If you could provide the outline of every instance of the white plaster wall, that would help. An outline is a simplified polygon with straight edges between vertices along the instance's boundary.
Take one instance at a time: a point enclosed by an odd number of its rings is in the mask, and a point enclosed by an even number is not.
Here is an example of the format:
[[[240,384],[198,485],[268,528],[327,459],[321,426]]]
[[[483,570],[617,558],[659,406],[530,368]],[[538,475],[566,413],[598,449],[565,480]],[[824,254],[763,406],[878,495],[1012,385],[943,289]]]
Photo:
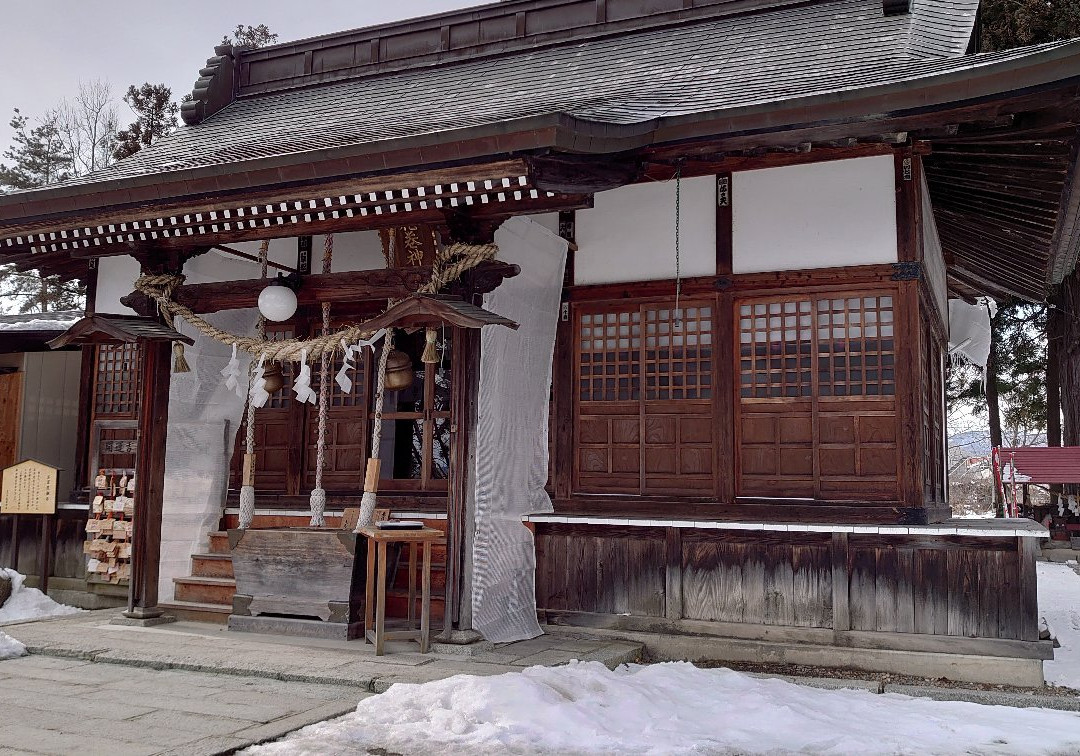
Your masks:
[[[897,261],[894,159],[891,155],[876,156],[739,172],[733,175],[732,197],[733,225],[733,272],[746,273],[888,263]]]
[[[334,241],[332,263],[332,272],[341,272],[381,268],[385,267],[380,238],[377,231],[334,233]],[[269,260],[293,267],[297,264],[297,243],[296,236],[278,239],[270,240],[268,254]],[[314,235],[312,243],[311,273],[320,273],[322,269],[322,259],[326,235]],[[226,245],[252,255],[257,255],[261,242],[251,241]],[[254,276],[258,276],[258,267],[253,265]],[[272,278],[276,272],[272,267],[268,273]]]
[[[130,256],[124,256],[103,257],[98,259],[98,275],[95,306],[95,311],[99,313],[122,314],[135,314],[134,310],[120,304],[120,298],[129,294],[134,290],[134,283],[142,271],[138,261]]]
[[[596,194],[593,208],[577,211],[575,232],[578,249],[573,259],[576,285],[671,279],[675,278],[675,219],[676,181],[632,185]],[[716,274],[716,198],[715,177],[705,176],[682,180],[680,207],[680,242],[681,276],[686,277]]]

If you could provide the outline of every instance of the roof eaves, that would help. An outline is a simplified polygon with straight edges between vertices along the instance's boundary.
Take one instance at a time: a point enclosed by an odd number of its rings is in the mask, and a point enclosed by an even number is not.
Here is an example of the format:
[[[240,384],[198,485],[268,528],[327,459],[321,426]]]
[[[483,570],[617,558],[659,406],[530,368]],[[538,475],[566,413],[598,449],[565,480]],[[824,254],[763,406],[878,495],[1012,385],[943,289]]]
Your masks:
[[[1032,89],[1075,83],[1080,79],[1080,39],[970,57],[964,61],[918,61],[897,69],[897,79],[866,86],[850,86],[793,98],[772,99],[731,107],[678,114],[667,112],[633,123],[611,123],[579,118],[567,113],[552,113],[391,139],[160,173],[37,190],[0,196],[0,228],[5,220],[62,217],[99,208],[238,193],[262,187],[317,184],[341,177],[392,173],[426,164],[476,161],[496,155],[548,148],[596,154],[619,152],[649,145],[712,136],[734,136],[780,132],[817,124],[859,122],[933,111],[957,103],[969,104]]]

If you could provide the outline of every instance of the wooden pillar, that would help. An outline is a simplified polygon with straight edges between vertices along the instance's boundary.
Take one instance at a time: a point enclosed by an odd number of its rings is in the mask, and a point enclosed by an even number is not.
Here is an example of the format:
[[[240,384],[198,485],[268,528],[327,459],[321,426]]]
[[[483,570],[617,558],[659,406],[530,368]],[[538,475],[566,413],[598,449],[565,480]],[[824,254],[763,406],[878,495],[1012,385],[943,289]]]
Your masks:
[[[898,495],[902,508],[925,509],[923,472],[922,405],[922,383],[925,379],[921,372],[922,326],[919,293],[922,275],[921,214],[919,163],[910,147],[904,147],[894,152],[897,229],[898,266],[894,279],[898,280],[898,289],[894,304],[894,336],[896,368],[896,409],[898,424]]]
[[[141,392],[139,414],[132,566],[128,606],[125,616],[136,619],[153,619],[164,613],[157,605],[167,428],[172,346],[167,340],[141,343],[142,353],[140,383]]]
[[[467,501],[472,467],[472,443],[477,417],[477,399],[479,372],[480,330],[454,328],[454,358],[452,370],[452,392],[450,475],[447,506],[446,580],[444,612],[444,636],[448,638],[456,623],[460,623],[463,581],[465,562]]]

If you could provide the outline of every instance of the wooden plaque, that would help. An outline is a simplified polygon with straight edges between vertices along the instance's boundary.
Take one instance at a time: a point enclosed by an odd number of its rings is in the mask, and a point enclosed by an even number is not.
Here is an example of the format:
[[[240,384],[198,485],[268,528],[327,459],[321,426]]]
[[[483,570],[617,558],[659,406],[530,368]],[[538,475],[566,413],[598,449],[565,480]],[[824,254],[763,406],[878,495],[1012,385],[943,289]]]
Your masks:
[[[54,514],[56,510],[58,468],[53,467],[33,460],[28,460],[4,469],[0,489],[0,511],[4,514]]]

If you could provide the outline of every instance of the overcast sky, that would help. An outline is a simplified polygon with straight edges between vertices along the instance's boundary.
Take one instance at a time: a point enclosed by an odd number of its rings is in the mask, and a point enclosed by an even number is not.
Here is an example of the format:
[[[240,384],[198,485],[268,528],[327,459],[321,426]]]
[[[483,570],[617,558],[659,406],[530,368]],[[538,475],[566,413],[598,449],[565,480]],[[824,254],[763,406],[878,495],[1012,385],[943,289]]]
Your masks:
[[[221,38],[238,24],[267,24],[282,42],[480,4],[481,0],[399,0],[389,3],[375,0],[228,0],[138,0],[3,0],[3,23],[0,27],[0,154],[9,146],[12,132],[8,125],[14,107],[33,118],[75,92],[79,81],[99,79],[111,82],[117,101],[130,84],[163,82],[171,87],[176,101],[191,90],[201,68]],[[130,110],[120,102],[120,122],[125,125],[133,119]]]

